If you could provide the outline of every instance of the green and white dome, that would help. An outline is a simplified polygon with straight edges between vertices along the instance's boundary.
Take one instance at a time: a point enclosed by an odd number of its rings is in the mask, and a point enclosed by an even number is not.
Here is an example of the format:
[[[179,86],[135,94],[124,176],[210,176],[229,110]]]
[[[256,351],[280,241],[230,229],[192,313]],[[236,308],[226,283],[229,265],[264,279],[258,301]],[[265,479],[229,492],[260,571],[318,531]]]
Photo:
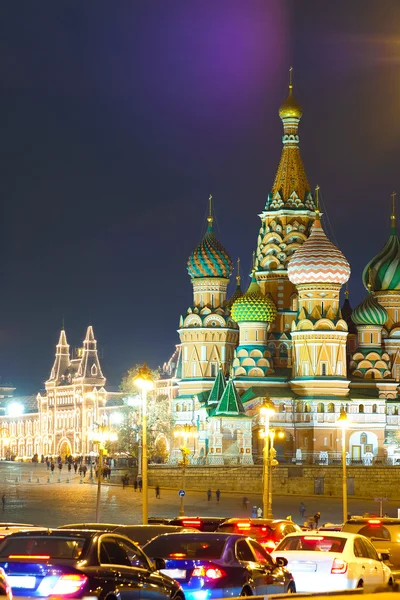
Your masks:
[[[388,314],[385,308],[381,306],[371,293],[364,299],[365,300],[352,311],[352,321],[357,325],[376,325],[383,326],[386,322],[388,318]]]
[[[251,282],[247,291],[233,303],[231,310],[231,317],[236,323],[245,322],[272,322],[275,318],[277,314],[277,310],[273,300],[269,295],[263,295],[253,273]]]

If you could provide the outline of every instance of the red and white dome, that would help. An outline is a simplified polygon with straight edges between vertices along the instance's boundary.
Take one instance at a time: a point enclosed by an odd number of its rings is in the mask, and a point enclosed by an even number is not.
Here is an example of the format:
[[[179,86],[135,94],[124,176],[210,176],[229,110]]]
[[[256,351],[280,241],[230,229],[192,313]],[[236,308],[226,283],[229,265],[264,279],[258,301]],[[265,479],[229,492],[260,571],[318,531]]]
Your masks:
[[[296,250],[288,265],[288,276],[290,281],[295,285],[311,283],[329,283],[342,285],[347,282],[350,276],[350,267],[348,261],[339,249],[328,239],[323,230],[319,217],[314,221],[309,238]]]

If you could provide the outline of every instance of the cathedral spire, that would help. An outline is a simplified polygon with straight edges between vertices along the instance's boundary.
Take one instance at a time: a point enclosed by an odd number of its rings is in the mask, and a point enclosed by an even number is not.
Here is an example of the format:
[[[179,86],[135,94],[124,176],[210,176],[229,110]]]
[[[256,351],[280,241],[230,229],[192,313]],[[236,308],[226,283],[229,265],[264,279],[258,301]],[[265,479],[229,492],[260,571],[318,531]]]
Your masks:
[[[70,365],[70,359],[69,346],[67,342],[66,334],[64,328],[60,332],[59,340],[56,349],[56,354],[49,381],[59,382],[63,380]]]
[[[391,195],[392,199],[392,211],[390,219],[391,219],[391,229],[392,233],[396,233],[396,217],[395,202],[396,192],[393,191]]]
[[[81,361],[75,379],[91,385],[98,385],[103,386],[106,380],[102,372],[99,360],[97,346],[97,342],[94,336],[93,328],[90,324],[87,329],[85,338],[83,342],[83,348]]]

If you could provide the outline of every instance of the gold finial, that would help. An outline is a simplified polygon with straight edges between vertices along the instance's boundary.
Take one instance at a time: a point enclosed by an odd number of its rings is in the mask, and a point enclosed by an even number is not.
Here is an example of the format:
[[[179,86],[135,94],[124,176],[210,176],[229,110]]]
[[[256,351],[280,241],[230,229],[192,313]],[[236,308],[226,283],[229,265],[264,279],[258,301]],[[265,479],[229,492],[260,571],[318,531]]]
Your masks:
[[[345,291],[345,298],[347,301],[349,297],[348,282],[346,282]]]
[[[391,195],[392,199],[392,205],[391,222],[392,229],[395,229],[396,225],[396,221],[395,202],[396,192],[393,191]]]
[[[373,288],[373,282],[372,269],[373,268],[369,267],[368,272],[368,285],[367,283],[368,292],[371,293]]]
[[[240,257],[238,257],[237,260],[237,277],[236,275],[237,286],[240,286],[241,281],[240,274]]]
[[[212,205],[212,196],[210,193],[209,200],[209,214],[207,218],[208,223],[209,227],[212,227],[213,222]]]
[[[318,184],[317,184],[315,188],[315,204],[316,208],[315,211],[317,220],[319,218],[321,213],[320,213],[319,194],[319,190],[320,188]]]
[[[292,90],[293,86],[293,69],[292,65],[289,69],[289,89]]]

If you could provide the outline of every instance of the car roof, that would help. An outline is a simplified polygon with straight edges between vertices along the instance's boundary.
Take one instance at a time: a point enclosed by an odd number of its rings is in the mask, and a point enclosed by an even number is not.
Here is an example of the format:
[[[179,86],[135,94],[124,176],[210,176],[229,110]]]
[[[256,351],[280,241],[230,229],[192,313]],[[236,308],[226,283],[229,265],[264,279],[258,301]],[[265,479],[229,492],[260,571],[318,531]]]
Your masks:
[[[378,524],[382,523],[384,525],[400,525],[400,519],[396,518],[384,517],[359,517],[355,516],[346,521],[345,525],[348,524]]]
[[[293,521],[282,519],[274,519],[252,518],[245,517],[243,518],[230,518],[225,520],[222,524],[227,524],[244,523],[248,523],[256,525],[277,525],[282,523],[286,523],[296,525]]]
[[[66,524],[58,527],[57,529],[95,529],[99,530],[106,529],[114,529],[118,527],[124,526],[123,524],[103,523],[76,523],[72,524]]]
[[[193,539],[194,538],[198,538],[203,539],[207,537],[209,538],[222,539],[230,539],[235,538],[242,539],[246,539],[246,536],[240,534],[236,534],[220,532],[205,532],[198,531],[194,532],[177,532],[161,534],[157,539],[165,538],[174,538],[178,539],[187,538]]]
[[[294,532],[285,536],[284,540],[291,537],[322,537],[320,536],[328,537],[332,537],[345,538],[352,539],[356,537],[360,537],[357,533],[353,533],[340,531],[336,531],[318,532],[318,530],[313,530],[311,531]]]
[[[202,516],[178,516],[170,520],[171,523],[171,521],[182,520],[200,520],[204,522],[211,521],[221,521],[221,522],[226,520],[226,517],[222,517]]]

